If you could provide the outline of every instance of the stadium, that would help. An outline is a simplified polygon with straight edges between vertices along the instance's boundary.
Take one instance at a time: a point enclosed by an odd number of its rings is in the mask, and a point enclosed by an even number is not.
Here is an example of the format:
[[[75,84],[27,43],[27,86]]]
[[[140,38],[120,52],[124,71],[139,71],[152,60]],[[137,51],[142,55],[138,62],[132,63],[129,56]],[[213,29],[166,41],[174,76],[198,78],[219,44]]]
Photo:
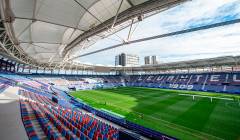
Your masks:
[[[0,132],[1,140],[102,140],[175,140],[179,139],[188,140],[240,140],[240,0],[234,0],[0,0]]]

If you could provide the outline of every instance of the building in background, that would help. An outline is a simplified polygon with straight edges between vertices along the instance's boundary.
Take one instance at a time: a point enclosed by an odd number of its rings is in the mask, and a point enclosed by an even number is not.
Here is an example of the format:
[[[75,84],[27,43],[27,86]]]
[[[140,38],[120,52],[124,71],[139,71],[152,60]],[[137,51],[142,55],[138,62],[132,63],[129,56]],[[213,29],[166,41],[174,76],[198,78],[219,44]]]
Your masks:
[[[144,60],[145,65],[150,65],[150,58],[151,60],[150,56],[146,56],[145,55]]]
[[[152,59],[151,64],[154,65],[158,64],[158,61],[157,58],[158,60],[157,56],[151,56],[151,61]]]
[[[116,56],[115,57],[115,66],[121,65],[122,66],[138,66],[139,64],[139,56],[131,54],[128,54],[122,53]]]
[[[145,56],[144,59],[145,65],[155,65],[159,63],[158,60],[157,56]]]

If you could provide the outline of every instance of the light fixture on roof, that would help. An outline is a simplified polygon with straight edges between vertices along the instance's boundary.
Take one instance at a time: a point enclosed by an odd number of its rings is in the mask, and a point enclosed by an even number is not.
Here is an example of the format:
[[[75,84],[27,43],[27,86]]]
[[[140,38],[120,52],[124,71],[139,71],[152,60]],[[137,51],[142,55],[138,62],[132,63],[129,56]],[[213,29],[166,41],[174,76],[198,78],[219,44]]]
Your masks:
[[[86,39],[88,42],[92,40],[89,38]]]
[[[137,17],[138,19],[138,21],[142,21],[143,19],[143,15],[142,14]]]

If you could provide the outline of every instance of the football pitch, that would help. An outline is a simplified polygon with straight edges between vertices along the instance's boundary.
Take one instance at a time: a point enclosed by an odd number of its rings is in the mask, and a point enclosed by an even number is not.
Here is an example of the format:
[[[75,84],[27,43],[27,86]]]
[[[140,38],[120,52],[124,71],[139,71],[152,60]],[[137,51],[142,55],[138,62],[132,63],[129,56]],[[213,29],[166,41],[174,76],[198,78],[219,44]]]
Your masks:
[[[181,139],[217,139],[240,140],[240,105],[239,100],[240,96],[234,95],[213,93],[192,91],[183,91],[152,88],[130,87],[121,87],[121,88],[90,90],[77,91],[70,94],[71,95],[82,100],[86,103],[98,109],[105,109],[123,115],[128,120],[144,126]],[[223,99],[214,99],[210,100],[210,97],[225,98]],[[196,95],[193,100],[192,95]],[[197,97],[201,95],[205,97]],[[189,95],[191,96],[183,96],[185,95]]]

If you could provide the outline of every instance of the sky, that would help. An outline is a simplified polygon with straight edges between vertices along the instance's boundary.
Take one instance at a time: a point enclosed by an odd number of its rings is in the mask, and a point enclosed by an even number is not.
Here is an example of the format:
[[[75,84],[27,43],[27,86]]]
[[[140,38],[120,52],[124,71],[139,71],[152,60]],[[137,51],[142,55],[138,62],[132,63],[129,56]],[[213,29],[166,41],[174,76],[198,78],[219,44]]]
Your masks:
[[[139,55],[141,66],[144,62],[144,56],[155,55],[158,57],[160,63],[164,63],[197,59],[217,57],[220,56],[240,55],[240,23],[231,25],[194,32],[180,35],[163,38],[127,45],[117,48],[83,57],[76,59],[76,61],[80,61],[82,63],[93,64],[110,65],[108,66],[114,65],[115,57],[118,54],[123,52],[126,53]],[[177,31],[220,22],[240,18],[240,0],[193,0],[145,19],[138,23],[134,24],[133,29],[135,29],[130,39],[131,40]],[[126,39],[128,35],[129,27],[105,39],[99,41],[95,44],[81,53],[82,54],[96,50],[109,47],[122,42],[119,38]]]

